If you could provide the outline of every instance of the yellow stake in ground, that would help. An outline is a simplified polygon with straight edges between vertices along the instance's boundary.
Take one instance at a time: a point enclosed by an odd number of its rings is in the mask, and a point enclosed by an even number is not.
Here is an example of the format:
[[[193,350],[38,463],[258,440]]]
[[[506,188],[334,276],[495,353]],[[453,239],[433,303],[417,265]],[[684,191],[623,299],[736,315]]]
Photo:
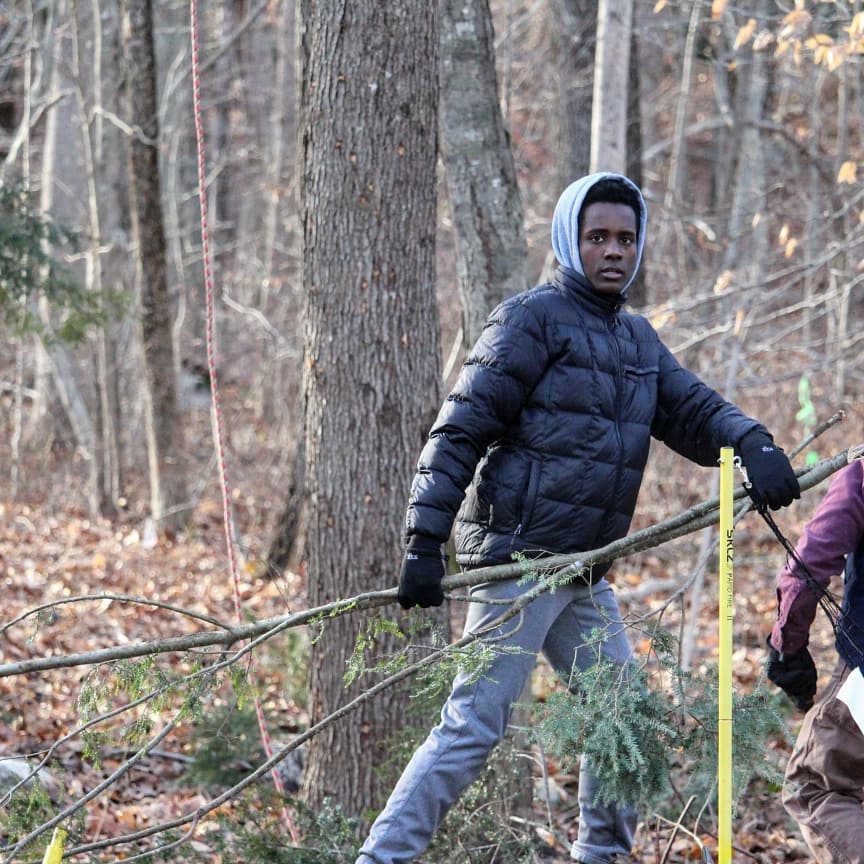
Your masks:
[[[734,609],[733,576],[733,556],[734,536],[733,513],[733,489],[734,450],[725,446],[720,453],[719,518],[719,679],[718,706],[718,855],[720,864],[731,864],[732,836],[732,782],[733,766],[732,743],[732,640]]]
[[[45,851],[43,859],[43,864],[60,864],[63,855],[65,839],[67,835],[67,831],[58,827],[54,829],[51,841]]]

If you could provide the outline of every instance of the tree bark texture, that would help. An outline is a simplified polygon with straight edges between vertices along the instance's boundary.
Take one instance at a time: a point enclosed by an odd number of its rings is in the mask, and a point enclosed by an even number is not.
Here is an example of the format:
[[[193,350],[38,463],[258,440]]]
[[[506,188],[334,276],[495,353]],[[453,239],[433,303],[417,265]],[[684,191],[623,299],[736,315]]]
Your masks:
[[[439,401],[440,353],[435,287],[437,56],[436,4],[423,0],[377,3],[303,1],[301,5],[302,51],[301,190],[303,233],[305,447],[309,515],[307,545],[309,603],[315,605],[359,591],[395,585],[401,560],[401,535],[409,484],[417,457]],[[407,690],[403,688],[385,693],[341,722],[330,726],[311,742],[303,793],[313,807],[329,796],[352,812],[367,812],[381,802],[392,781],[376,775],[394,733],[406,726]],[[328,621],[310,656],[310,720],[315,723],[367,686],[367,680],[346,688],[341,677],[365,616]],[[395,647],[387,636],[380,649],[385,653]]]
[[[145,420],[147,434],[152,516],[162,530],[177,531],[185,524],[187,513],[184,509],[187,499],[185,474],[183,468],[183,437],[177,404],[171,311],[166,268],[166,245],[161,198],[156,70],[151,0],[123,0],[123,38],[130,123],[135,131],[130,140],[129,170],[133,236],[137,246],[140,283],[140,308],[145,380]]]
[[[591,145],[591,171],[627,172],[627,121],[630,41],[634,0],[599,0],[597,16],[597,45],[595,61]]]
[[[639,72],[640,66],[640,46],[638,27],[634,24],[631,28],[627,86],[626,95],[627,103],[626,132],[626,167],[624,173],[634,181],[640,188],[644,187],[643,178],[642,159],[641,89]],[[642,265],[628,288],[628,303],[635,308],[645,307],[647,301],[646,273],[648,258],[644,254]],[[654,248],[653,240],[648,249]]]
[[[574,180],[588,173],[590,165],[593,88],[597,25],[597,0],[554,0],[555,25],[553,33],[557,49],[557,60],[555,66],[558,82],[558,110],[554,116],[558,127],[560,184],[561,189]]]
[[[523,227],[523,213],[510,141],[499,104],[492,18],[488,0],[446,0],[441,4],[440,119],[440,141],[455,229],[458,274],[463,316],[463,343],[468,348],[477,340],[489,313],[501,300],[527,288],[527,247]]]
[[[754,51],[748,46],[742,50],[736,67],[737,81],[734,103],[735,159],[729,215],[725,233],[725,246],[721,266],[721,270],[735,270],[741,282],[759,284],[761,268],[759,250],[765,248],[765,220],[766,195],[763,145],[759,122],[763,119],[770,86],[764,52]],[[755,4],[754,14],[764,12],[766,5],[763,0]]]

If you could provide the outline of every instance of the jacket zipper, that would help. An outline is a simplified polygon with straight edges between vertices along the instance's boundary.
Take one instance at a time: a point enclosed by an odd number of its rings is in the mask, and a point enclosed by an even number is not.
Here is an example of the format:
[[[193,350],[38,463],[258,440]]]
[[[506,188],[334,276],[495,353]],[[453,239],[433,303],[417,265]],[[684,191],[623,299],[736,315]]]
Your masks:
[[[607,328],[613,343],[616,357],[616,398],[614,423],[619,455],[613,495],[611,499],[613,506],[607,509],[604,524],[608,524],[608,518],[614,511],[614,503],[618,500],[623,477],[624,461],[624,454],[623,437],[621,433],[621,409],[623,394],[623,382],[624,376],[620,348],[614,332],[615,319],[607,322]]]

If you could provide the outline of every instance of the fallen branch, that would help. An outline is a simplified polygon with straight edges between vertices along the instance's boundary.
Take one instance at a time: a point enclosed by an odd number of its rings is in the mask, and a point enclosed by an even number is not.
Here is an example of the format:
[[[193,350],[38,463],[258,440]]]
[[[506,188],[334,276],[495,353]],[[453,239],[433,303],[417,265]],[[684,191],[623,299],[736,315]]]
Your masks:
[[[0,665],[0,678],[46,670],[96,664],[163,653],[182,652],[213,646],[227,647],[239,641],[265,636],[269,638],[287,629],[326,620],[353,611],[380,607],[396,601],[396,588],[365,593],[300,612],[213,631],[203,631],[176,637],[60,656],[34,658]],[[594,566],[652,548],[718,522],[719,498],[715,496],[668,519],[598,549],[579,554],[561,555],[473,569],[446,577],[443,584],[445,591],[472,586],[486,582],[528,577],[539,574],[553,575],[557,584],[574,580]],[[814,487],[851,462],[864,456],[864,445],[858,445],[796,472],[802,492]],[[739,485],[733,494],[736,500],[748,498],[745,489]]]
[[[717,522],[719,517],[719,496],[715,496],[668,519],[595,550],[581,554],[557,555],[535,560],[475,569],[445,579],[444,588],[462,587],[492,581],[523,577],[535,571],[555,572],[561,581],[568,581],[593,566],[652,548]],[[802,492],[817,485],[852,461],[864,457],[864,445],[858,445],[817,463],[813,467],[796,470]],[[734,490],[734,500],[750,499],[742,485]]]
[[[9,629],[25,620],[62,605],[92,601],[106,601],[135,604],[158,608],[184,616],[193,618],[217,627],[226,627],[223,623],[214,617],[182,608],[172,604],[146,598],[105,592],[97,594],[81,595],[74,597],[66,597],[46,602],[35,607],[31,608],[0,626],[0,636]]]
[[[110,847],[138,842],[152,836],[190,824],[194,827],[201,819],[238,795],[245,789],[262,779],[291,752],[301,746],[320,732],[397,682],[413,675],[447,655],[460,651],[519,613],[512,607],[482,630],[464,636],[457,642],[432,651],[427,656],[389,675],[298,735],[236,784],[197,808],[172,820],[117,837],[105,838],[68,849],[67,856],[93,852]],[[17,843],[8,857],[2,859],[2,864],[9,864],[18,850],[52,828],[93,798],[81,799],[48,822],[41,825]],[[141,854],[153,856],[167,847],[160,847]],[[152,750],[161,740],[161,736],[152,741],[148,748]],[[103,791],[106,784],[101,784],[98,791]]]
[[[469,634],[453,644],[431,652],[419,661],[390,675],[307,730],[264,762],[237,784],[203,805],[177,819],[122,836],[85,844],[68,851],[76,854],[140,841],[169,829],[190,826],[190,833],[203,817],[261,778],[292,751],[319,732],[399,680],[414,674],[447,654],[465,647],[505,621],[519,614],[537,596],[596,564],[656,546],[717,520],[719,501],[715,497],[670,519],[600,549],[580,555],[556,556],[540,560],[480,569],[445,579],[445,587],[450,588],[529,574],[538,576],[537,582],[482,632]],[[218,632],[201,633],[127,648],[139,648],[138,655],[166,652],[166,645],[207,638],[210,645],[256,637],[231,657],[223,659],[216,668],[228,666],[249,650],[283,630],[301,623],[312,623],[356,609],[387,604],[395,599],[395,588],[329,604],[305,612]],[[864,446],[851,448],[798,474],[802,492],[813,487],[853,460],[864,457]],[[20,840],[2,861],[10,862],[22,847],[84,806],[107,788],[116,778],[112,777]],[[42,669],[92,662],[92,656],[105,656],[105,651],[58,658],[44,658]],[[167,733],[170,724],[135,754],[137,759],[155,749]],[[9,668],[26,665],[19,663],[0,667],[0,675],[10,675]],[[159,848],[142,853],[142,857],[159,853]],[[740,488],[734,495],[742,499],[746,493]]]

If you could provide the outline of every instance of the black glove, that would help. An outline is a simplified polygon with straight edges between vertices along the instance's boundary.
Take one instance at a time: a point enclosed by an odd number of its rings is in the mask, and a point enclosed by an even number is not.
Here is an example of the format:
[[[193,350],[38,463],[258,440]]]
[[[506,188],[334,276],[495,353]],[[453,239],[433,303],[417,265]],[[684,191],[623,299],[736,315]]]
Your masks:
[[[398,601],[404,610],[417,606],[424,608],[443,605],[444,596],[441,584],[444,574],[444,560],[441,553],[441,542],[427,535],[415,534],[410,537],[401,569],[398,592]]]
[[[766,641],[769,649],[769,655],[766,671],[767,677],[793,700],[798,708],[805,711],[812,707],[817,687],[817,671],[813,660],[806,646],[796,652],[780,654],[771,644],[769,635]]]
[[[748,493],[758,509],[769,507],[773,510],[789,505],[793,499],[800,498],[800,487],[793,469],[783,450],[775,445],[769,435],[757,430],[753,430],[745,435],[739,443],[738,450],[749,480]]]

